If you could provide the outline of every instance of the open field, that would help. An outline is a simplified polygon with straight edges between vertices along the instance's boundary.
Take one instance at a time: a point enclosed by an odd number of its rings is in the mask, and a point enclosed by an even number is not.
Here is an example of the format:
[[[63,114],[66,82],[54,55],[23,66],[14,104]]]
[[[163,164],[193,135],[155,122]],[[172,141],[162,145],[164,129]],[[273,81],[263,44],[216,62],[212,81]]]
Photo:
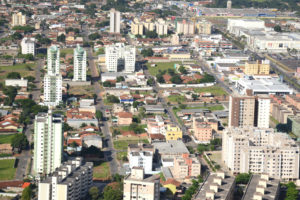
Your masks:
[[[205,106],[193,107],[188,107],[185,109],[206,109],[211,111],[224,110],[224,109],[223,105],[216,105],[212,106],[208,106],[204,107]]]
[[[201,93],[210,93],[215,96],[218,96],[227,95],[227,93],[222,87],[218,86],[209,86],[211,87],[196,88],[195,87],[194,92],[196,92],[200,94]]]
[[[95,95],[93,87],[89,86],[73,86],[75,87],[70,87],[68,91],[69,94],[74,95],[78,95],[82,96],[83,95],[87,95],[92,97],[93,95],[94,93]]]
[[[94,163],[93,176],[93,178],[100,179],[109,179],[110,177],[110,170],[109,163],[107,162],[103,162],[99,163]]]
[[[18,64],[11,66],[1,66],[0,69],[0,82],[4,81],[6,78],[8,73],[13,72],[19,72],[22,77],[31,76],[35,76],[35,72],[34,69],[36,66],[36,64],[32,63],[30,64]]]
[[[60,49],[60,53],[67,54],[73,54],[74,53],[72,48],[63,48],[65,49]]]
[[[14,179],[16,171],[16,168],[14,168],[15,159],[6,159],[4,160],[0,160],[0,180],[10,180]]]
[[[12,139],[13,138],[15,134],[10,134],[12,135],[0,135],[0,144],[10,144]]]
[[[185,101],[185,97],[181,95],[170,95],[169,97],[168,95],[168,100],[169,102],[173,102],[184,103]]]
[[[153,76],[156,76],[158,73],[160,69],[161,71],[171,69],[171,68],[174,69],[174,64],[180,64],[180,62],[169,62],[167,63],[147,63],[146,65],[148,68],[149,73]],[[151,67],[151,64],[156,64],[156,66],[155,67]]]

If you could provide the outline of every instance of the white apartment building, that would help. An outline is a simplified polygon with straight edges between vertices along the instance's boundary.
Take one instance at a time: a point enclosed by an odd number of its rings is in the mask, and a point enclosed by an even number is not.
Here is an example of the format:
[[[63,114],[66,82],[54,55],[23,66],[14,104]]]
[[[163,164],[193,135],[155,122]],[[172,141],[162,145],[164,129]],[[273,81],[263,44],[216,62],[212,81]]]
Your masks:
[[[131,144],[128,148],[128,155],[129,165],[130,169],[133,169],[133,167],[142,167],[144,170],[145,174],[151,174],[152,170],[153,161],[154,147],[151,145],[147,144],[143,144],[135,145]]]
[[[143,168],[138,167],[134,167],[131,172],[131,174],[126,177],[125,177],[124,181],[123,200],[159,200],[160,198],[160,177],[156,175],[151,176],[146,178],[144,172]]]
[[[93,163],[91,162],[83,163],[83,158],[77,157],[64,163],[49,176],[38,184],[38,200],[80,200],[85,198],[88,193],[89,189],[93,184]]]
[[[150,134],[159,134],[166,135],[166,127],[163,119],[162,116],[158,115],[157,116],[156,114],[155,119],[148,119],[147,124],[147,132]]]
[[[52,45],[52,46],[48,48],[47,55],[47,67],[48,75],[58,75],[60,72],[60,51],[58,46],[54,45]]]
[[[34,127],[34,163],[33,167],[35,174],[43,174],[41,175],[49,174],[53,172],[60,166],[62,161],[63,143],[63,117],[60,115],[53,115],[50,110],[49,113],[40,113],[35,116]]]
[[[257,113],[257,127],[262,128],[269,128],[269,122],[270,116],[269,118],[270,113],[270,109],[271,105],[270,106],[271,101],[269,97],[265,96],[258,96],[257,99],[258,108]]]
[[[73,81],[86,81],[86,71],[87,61],[86,59],[87,55],[85,50],[79,45],[77,45],[77,46],[74,50],[74,76]]]
[[[188,22],[182,21],[184,22],[177,22],[176,33],[178,34],[191,35],[195,34],[195,26],[193,22]]]
[[[21,42],[21,53],[24,54],[32,54],[34,57],[35,53],[35,38],[30,38],[24,37]]]
[[[62,76],[58,74],[59,75],[50,75],[46,74],[44,77],[44,105],[49,106],[55,106],[59,105],[62,101]]]
[[[156,33],[159,35],[167,35],[168,33],[168,25],[164,23],[156,23]]]
[[[135,47],[130,45],[126,46],[122,43],[117,43],[113,45],[107,45],[105,48],[105,61],[107,69],[109,72],[113,72],[124,71],[127,73],[131,73],[135,71],[136,51]]]
[[[110,33],[120,33],[120,20],[121,22],[120,12],[115,10],[114,8],[110,10]]]
[[[236,128],[231,127],[224,130],[222,137],[222,159],[226,166],[234,173],[247,173],[249,172],[257,174],[261,174],[265,173],[274,178],[286,180],[295,180],[299,178],[299,153],[300,147],[285,133],[275,132],[274,129],[262,129],[250,127]]]
[[[12,26],[22,26],[26,25],[26,15],[24,15],[20,12],[18,13],[16,13],[12,15]]]

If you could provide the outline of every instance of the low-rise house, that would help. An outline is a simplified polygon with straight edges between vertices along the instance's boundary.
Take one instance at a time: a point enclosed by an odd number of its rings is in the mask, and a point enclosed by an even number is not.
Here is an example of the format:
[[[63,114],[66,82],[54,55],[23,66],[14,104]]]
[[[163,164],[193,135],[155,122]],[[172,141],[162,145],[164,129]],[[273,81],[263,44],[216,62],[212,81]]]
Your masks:
[[[96,134],[85,134],[81,136],[82,140],[83,140],[83,144],[85,147],[89,147],[94,146],[100,149],[103,148],[103,144],[102,137]]]
[[[5,86],[12,86],[16,87],[27,88],[28,82],[28,80],[26,79],[20,78],[22,79],[6,79],[5,82]]]
[[[0,121],[0,132],[17,132],[21,131],[20,128],[20,124],[14,121],[9,119],[4,119],[6,120]]]
[[[73,109],[71,109],[66,112],[67,122],[69,125],[75,128],[79,128],[82,124],[88,124],[86,125],[93,124],[97,125],[98,121],[96,118],[94,113],[85,111],[79,111],[79,109],[75,108]]]
[[[166,130],[166,138],[167,142],[169,140],[175,140],[182,139],[182,132],[180,128],[181,127],[179,127],[176,125],[172,124],[168,124]]]
[[[67,147],[68,145],[67,150],[70,151],[76,151],[80,152],[82,148],[82,139],[79,137],[71,137],[67,139]]]
[[[134,98],[130,95],[126,94],[122,95],[119,97],[121,103],[133,103],[134,102]]]
[[[118,115],[118,125],[129,125],[133,122],[132,121],[133,114],[128,112],[119,112]]]
[[[11,145],[12,144],[0,144],[0,154],[12,154],[13,153],[13,149]]]

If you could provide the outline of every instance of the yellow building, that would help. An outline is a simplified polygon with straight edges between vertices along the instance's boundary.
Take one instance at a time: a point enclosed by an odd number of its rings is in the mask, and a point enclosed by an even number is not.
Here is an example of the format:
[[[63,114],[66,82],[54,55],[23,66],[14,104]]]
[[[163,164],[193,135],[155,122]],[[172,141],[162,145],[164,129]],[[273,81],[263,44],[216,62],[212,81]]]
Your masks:
[[[182,139],[182,133],[181,129],[177,126],[172,124],[168,124],[167,127],[166,134],[166,138],[167,142],[169,140],[175,140]]]
[[[245,65],[244,73],[247,75],[268,75],[270,71],[270,65],[269,60],[265,60],[261,61],[251,62],[246,62]]]
[[[143,22],[143,23],[145,30],[150,31],[154,31],[154,28],[155,26],[153,22]]]
[[[202,20],[204,21],[197,22],[196,27],[196,29],[199,34],[203,34],[210,35],[211,33],[212,24],[210,22],[206,21]]]
[[[141,23],[132,22],[131,27],[131,33],[134,35],[143,35],[143,24]]]
[[[26,25],[26,15],[24,15],[20,12],[18,13],[16,13],[12,15],[12,26],[22,26]]]

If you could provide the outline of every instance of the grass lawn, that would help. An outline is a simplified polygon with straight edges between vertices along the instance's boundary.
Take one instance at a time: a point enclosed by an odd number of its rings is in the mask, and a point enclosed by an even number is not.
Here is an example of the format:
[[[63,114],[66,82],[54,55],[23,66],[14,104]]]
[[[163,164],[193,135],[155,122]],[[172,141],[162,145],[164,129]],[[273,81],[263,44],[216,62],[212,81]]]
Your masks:
[[[13,138],[15,134],[10,134],[12,135],[0,135],[0,144],[10,144],[12,139]]]
[[[73,86],[75,87],[70,87],[68,91],[69,94],[74,95],[87,95],[92,97],[94,93],[94,90],[92,86]]]
[[[74,53],[72,48],[63,48],[65,49],[60,49],[60,53],[71,54],[73,54]]]
[[[164,71],[162,70],[167,70],[171,68],[174,69],[174,64],[180,64],[180,62],[170,62],[168,63],[147,63],[146,65],[148,68],[149,72],[152,76],[156,76],[157,75],[159,70]],[[156,66],[155,67],[151,67],[151,64],[156,64]]]
[[[204,107],[205,106],[193,107],[188,107],[185,109],[207,109],[211,111],[224,110],[224,109],[223,105],[216,105],[212,106],[208,106]]]
[[[15,159],[7,159],[5,160],[0,160],[0,180],[10,180],[14,179],[16,171],[16,168],[14,168]]]
[[[200,94],[201,93],[210,93],[214,95],[214,96],[218,96],[227,95],[227,93],[222,87],[218,86],[209,86],[211,87],[195,88],[194,91]]]
[[[22,77],[29,76],[35,76],[34,68],[36,67],[36,64],[32,63],[28,64],[18,64],[11,66],[1,66],[0,69],[0,80],[1,82],[5,80],[8,73],[13,72],[19,72]]]
[[[117,128],[121,131],[130,131],[130,126],[120,126]],[[147,125],[145,124],[138,124],[139,126],[140,127],[144,129],[145,128],[147,128]]]
[[[93,178],[104,179],[109,179],[110,177],[110,169],[109,164],[108,162],[104,162],[98,163],[94,162],[93,174]]]
[[[169,96],[168,97],[168,101],[171,102],[177,102],[180,103],[178,102],[182,103],[185,102],[185,97],[181,95],[171,95]]]
[[[128,139],[130,138],[126,138],[126,140],[117,140],[113,142],[114,148],[117,150],[127,150],[129,144],[138,144],[139,142],[148,143],[149,143],[147,139],[133,140]]]
[[[127,157],[127,151],[123,151],[125,152],[117,152],[117,159],[122,161],[123,159],[123,158]]]

